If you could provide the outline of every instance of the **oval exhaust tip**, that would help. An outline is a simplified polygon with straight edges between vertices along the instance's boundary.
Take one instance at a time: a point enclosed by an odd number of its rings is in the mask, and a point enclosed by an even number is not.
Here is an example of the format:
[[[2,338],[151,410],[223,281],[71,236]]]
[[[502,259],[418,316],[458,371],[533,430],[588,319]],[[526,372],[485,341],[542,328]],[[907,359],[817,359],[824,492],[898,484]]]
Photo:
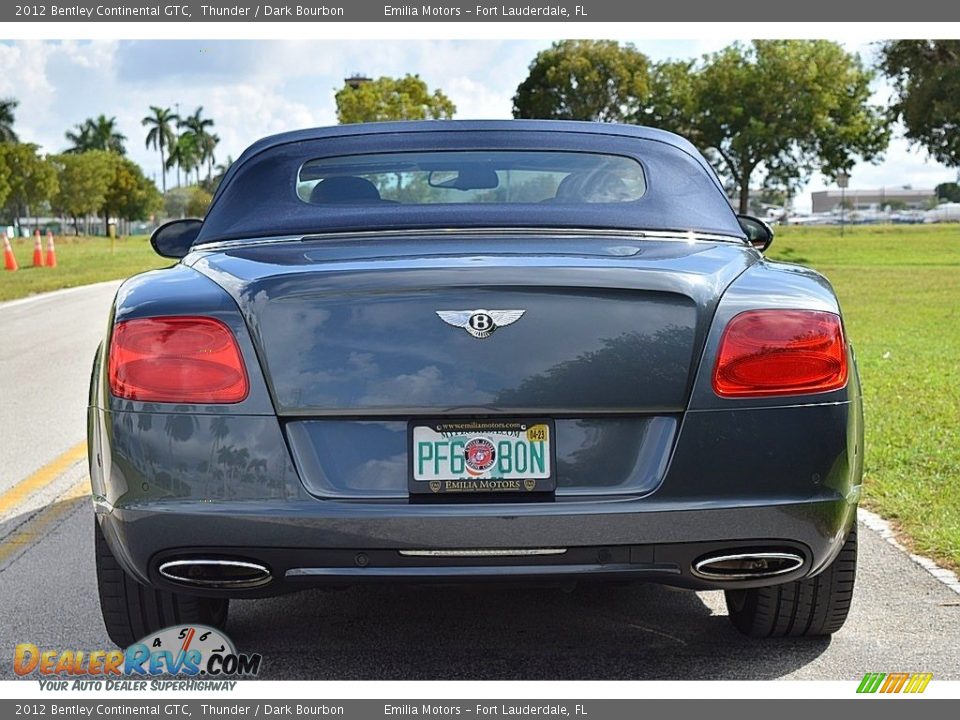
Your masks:
[[[272,577],[268,568],[258,563],[236,560],[206,559],[178,559],[162,563],[158,569],[160,574],[168,580],[181,584],[211,588],[248,588],[257,587],[269,583]]]
[[[792,572],[802,567],[804,563],[804,557],[794,552],[777,551],[773,552],[732,553],[709,555],[695,562],[692,567],[692,573],[697,577],[713,580],[743,580],[777,576]]]

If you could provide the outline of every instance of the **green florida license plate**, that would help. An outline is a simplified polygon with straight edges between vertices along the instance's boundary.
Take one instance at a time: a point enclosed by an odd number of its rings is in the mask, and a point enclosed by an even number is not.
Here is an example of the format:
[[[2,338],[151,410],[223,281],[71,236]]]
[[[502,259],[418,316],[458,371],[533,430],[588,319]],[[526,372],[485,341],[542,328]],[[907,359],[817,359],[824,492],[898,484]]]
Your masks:
[[[552,422],[546,419],[529,420],[417,421],[410,424],[410,459],[409,490],[411,494],[474,493],[512,493],[553,492],[556,488],[553,454],[554,431]]]

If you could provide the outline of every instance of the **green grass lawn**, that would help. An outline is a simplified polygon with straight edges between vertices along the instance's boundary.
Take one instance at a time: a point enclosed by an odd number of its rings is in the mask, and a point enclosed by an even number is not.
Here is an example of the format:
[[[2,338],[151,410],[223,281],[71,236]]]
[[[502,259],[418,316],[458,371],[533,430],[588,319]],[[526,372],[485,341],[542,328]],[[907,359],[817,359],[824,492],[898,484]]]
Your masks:
[[[843,307],[850,339],[856,347],[864,389],[866,412],[866,504],[899,525],[916,551],[932,556],[955,568],[960,568],[960,225],[847,227],[845,238],[833,227],[779,228],[770,257],[809,265],[824,273],[833,283]],[[102,238],[64,239],[57,244],[58,268],[31,269],[32,239],[15,239],[14,248],[21,270],[14,273],[0,271],[0,301],[54,289],[123,277],[171,262],[154,255],[145,237],[119,239],[112,250],[110,241]]]
[[[842,304],[849,337],[857,352],[865,399],[866,473],[865,505],[898,524],[913,549],[960,569],[960,225],[933,226],[861,226],[848,229],[842,239],[837,228],[779,228],[769,257],[810,265],[825,274],[832,283]]]
[[[156,256],[145,235],[117,239],[112,248],[110,239],[97,237],[69,237],[56,240],[57,268],[32,268],[32,259],[34,244],[33,238],[17,238],[11,242],[20,269],[15,272],[4,271],[0,263],[0,301],[18,298],[42,292],[114,279],[124,278],[147,269],[169,265],[172,261]],[[46,250],[46,238],[44,238],[44,254]]]

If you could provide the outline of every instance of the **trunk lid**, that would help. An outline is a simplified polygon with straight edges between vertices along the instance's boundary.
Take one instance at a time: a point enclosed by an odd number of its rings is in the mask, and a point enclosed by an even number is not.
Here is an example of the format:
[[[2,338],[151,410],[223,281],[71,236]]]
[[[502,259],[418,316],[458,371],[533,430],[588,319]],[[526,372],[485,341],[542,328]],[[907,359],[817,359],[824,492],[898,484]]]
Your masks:
[[[532,237],[519,234],[515,237],[384,237],[267,243],[201,253],[193,266],[226,289],[234,297],[248,324],[280,416],[395,416],[496,413],[579,416],[608,413],[682,413],[710,319],[723,290],[757,258],[748,248],[732,243],[627,237]],[[497,311],[524,310],[522,317],[481,339],[444,321],[437,312],[483,310],[496,319]],[[482,334],[489,320],[475,320]]]

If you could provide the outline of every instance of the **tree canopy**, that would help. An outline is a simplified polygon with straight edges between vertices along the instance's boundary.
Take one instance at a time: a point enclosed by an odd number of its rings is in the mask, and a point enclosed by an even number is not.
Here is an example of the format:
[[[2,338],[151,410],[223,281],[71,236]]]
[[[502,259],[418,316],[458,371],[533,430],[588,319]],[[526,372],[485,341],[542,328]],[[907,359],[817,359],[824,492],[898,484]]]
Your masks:
[[[26,143],[9,143],[3,145],[0,154],[3,166],[0,170],[0,176],[4,177],[8,189],[5,206],[9,214],[18,219],[31,210],[35,211],[39,205],[49,200],[56,194],[58,187],[57,173],[53,164],[39,154],[37,145]]]
[[[748,211],[750,183],[759,175],[763,189],[792,191],[816,169],[831,179],[860,160],[877,160],[889,141],[889,121],[882,108],[869,104],[871,73],[857,57],[831,41],[781,40],[732,45],[697,61],[668,61],[653,66],[631,45],[621,45],[613,41],[563,41],[538,54],[514,99],[514,114],[518,117],[615,121],[648,125],[674,131],[692,141],[709,157],[737,198],[740,213]]]
[[[956,182],[945,182],[937,185],[935,189],[936,196],[938,200],[950,202],[960,202],[960,185]]]
[[[15,118],[15,110],[18,105],[18,101],[12,98],[4,98],[0,100],[0,143],[13,143],[18,142],[18,137],[14,131],[13,126]]]
[[[633,122],[642,104],[646,102],[649,92],[649,59],[630,44],[623,45],[611,40],[564,40],[539,53],[531,64],[527,78],[520,84],[513,99],[514,117],[529,118],[621,122]]]
[[[5,157],[5,144],[0,143],[0,208],[4,207],[11,189],[8,176],[9,172],[7,168]]]
[[[924,147],[934,159],[950,167],[960,167],[960,40],[898,40],[886,43],[882,50],[881,68],[893,81],[896,97],[891,109],[893,115],[902,121],[906,137],[911,141]]]
[[[113,166],[109,185],[104,196],[101,213],[105,218],[116,217],[131,220],[142,220],[163,207],[163,198],[153,182],[144,176],[139,166],[128,158],[112,155],[111,160]]]
[[[200,218],[204,217],[212,200],[212,195],[200,186],[190,187],[185,209],[187,216]]]
[[[57,171],[59,189],[50,201],[53,209],[73,218],[75,229],[79,235],[78,218],[86,217],[97,213],[102,207],[114,176],[114,156],[105,151],[89,151],[84,153],[74,154],[65,153],[51,159]]]
[[[342,124],[394,120],[450,119],[457,112],[454,104],[439,88],[431,92],[426,83],[417,75],[408,74],[402,78],[381,77],[375,80],[362,79],[345,85],[335,95],[338,122]]]
[[[102,114],[95,119],[89,118],[82,123],[76,125],[74,130],[67,131],[64,136],[73,145],[65,152],[72,153],[80,153],[95,150],[109,151],[121,155],[125,155],[125,145],[126,137],[118,131],[116,117],[108,118]]]
[[[881,107],[869,105],[871,74],[858,57],[848,53],[832,41],[758,40],[748,46],[734,44],[691,67],[691,76],[670,86],[679,88],[674,106],[686,108],[685,117],[651,117],[653,123],[684,135],[707,153],[736,194],[740,212],[748,211],[750,182],[761,172],[761,187],[794,190],[817,169],[830,180],[851,169],[858,158],[869,161],[879,158],[889,140],[889,122]]]

